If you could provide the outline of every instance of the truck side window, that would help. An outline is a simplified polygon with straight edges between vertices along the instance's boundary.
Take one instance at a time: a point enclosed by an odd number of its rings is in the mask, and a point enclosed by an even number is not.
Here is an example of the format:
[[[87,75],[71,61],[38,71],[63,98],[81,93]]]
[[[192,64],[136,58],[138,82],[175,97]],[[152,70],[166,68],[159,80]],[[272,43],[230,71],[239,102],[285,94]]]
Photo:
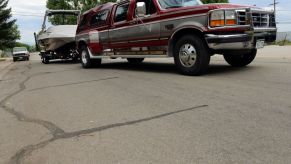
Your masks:
[[[129,4],[124,4],[126,5],[121,5],[117,7],[114,20],[115,22],[119,22],[127,20],[127,14],[129,6]]]
[[[146,15],[151,15],[156,13],[157,12],[156,7],[153,1],[154,0],[137,0],[136,3],[139,2],[145,2],[146,6]]]
[[[106,24],[106,21],[108,16],[109,10],[103,10],[105,11],[101,11],[95,14],[92,18],[90,22],[90,25],[93,26],[101,26]]]

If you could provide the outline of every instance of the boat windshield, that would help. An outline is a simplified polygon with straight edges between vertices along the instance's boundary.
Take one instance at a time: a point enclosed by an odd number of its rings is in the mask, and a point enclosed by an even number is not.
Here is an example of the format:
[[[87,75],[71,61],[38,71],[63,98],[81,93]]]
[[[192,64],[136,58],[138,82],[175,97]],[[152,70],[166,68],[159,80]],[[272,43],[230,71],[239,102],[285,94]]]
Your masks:
[[[159,3],[162,9],[177,8],[183,7],[194,6],[202,5],[203,3],[199,0],[158,0]]]
[[[78,16],[74,15],[66,14],[57,14],[49,16],[49,22],[53,25],[75,25],[77,24]]]
[[[28,50],[24,47],[15,47],[14,49],[13,47],[13,52],[17,52],[26,51]]]

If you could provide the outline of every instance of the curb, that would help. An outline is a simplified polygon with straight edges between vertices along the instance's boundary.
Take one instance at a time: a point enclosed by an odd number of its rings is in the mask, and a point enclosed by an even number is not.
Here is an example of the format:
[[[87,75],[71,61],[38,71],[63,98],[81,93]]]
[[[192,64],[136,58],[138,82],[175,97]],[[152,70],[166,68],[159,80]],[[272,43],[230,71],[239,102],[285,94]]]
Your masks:
[[[13,60],[10,58],[0,58],[0,62],[9,61]]]

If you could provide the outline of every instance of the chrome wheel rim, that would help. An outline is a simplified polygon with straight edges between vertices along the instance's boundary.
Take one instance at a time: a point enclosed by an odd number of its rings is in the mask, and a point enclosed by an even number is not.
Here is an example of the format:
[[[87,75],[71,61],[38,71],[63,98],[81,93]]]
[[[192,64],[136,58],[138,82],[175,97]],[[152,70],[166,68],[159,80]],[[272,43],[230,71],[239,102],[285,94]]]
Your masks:
[[[189,44],[185,44],[183,45],[182,45],[179,51],[179,57],[181,64],[185,67],[191,67],[195,65],[197,57],[197,53],[195,47],[193,45]]]
[[[87,56],[86,58],[87,54],[85,50],[83,50],[81,55],[83,64],[87,64],[88,63],[87,58]]]

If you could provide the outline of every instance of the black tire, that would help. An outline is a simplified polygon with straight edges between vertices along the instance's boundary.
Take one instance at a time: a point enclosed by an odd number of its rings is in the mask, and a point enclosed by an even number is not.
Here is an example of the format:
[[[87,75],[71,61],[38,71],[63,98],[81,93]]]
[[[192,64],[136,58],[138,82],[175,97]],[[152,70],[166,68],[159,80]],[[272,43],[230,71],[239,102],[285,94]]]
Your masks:
[[[43,59],[43,63],[45,64],[49,64],[50,60],[49,62],[50,58],[47,56],[46,55]]]
[[[13,62],[16,62],[18,59],[19,58],[13,57]]]
[[[87,46],[82,46],[80,50],[81,60],[82,67],[86,69],[94,67],[97,67],[101,65],[102,61],[101,59],[90,59],[90,57]]]
[[[243,54],[240,55],[226,54],[223,55],[226,62],[232,66],[235,67],[244,67],[248,65],[253,62],[255,58],[257,53],[257,49],[255,49],[250,52]]]
[[[206,45],[204,40],[198,36],[194,35],[185,35],[180,38],[176,43],[174,49],[174,56],[175,64],[179,72],[185,75],[198,76],[206,73],[208,69],[210,60],[210,53],[208,48]]]
[[[28,56],[26,60],[29,61],[30,59]]]
[[[74,57],[73,56],[72,61],[75,63],[79,62],[79,58],[78,57]]]
[[[144,58],[127,58],[127,61],[131,64],[138,64],[143,62],[144,60]]]

